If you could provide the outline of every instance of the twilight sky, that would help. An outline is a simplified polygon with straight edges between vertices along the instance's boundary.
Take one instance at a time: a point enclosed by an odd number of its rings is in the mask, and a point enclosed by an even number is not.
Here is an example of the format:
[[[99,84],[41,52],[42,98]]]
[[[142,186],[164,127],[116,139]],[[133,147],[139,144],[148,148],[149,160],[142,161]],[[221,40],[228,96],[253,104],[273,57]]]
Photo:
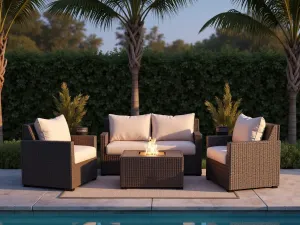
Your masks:
[[[189,43],[193,43],[202,39],[207,38],[214,32],[215,29],[209,28],[199,35],[198,32],[201,27],[206,21],[212,17],[217,14],[228,10],[234,8],[230,0],[199,0],[197,3],[190,7],[181,9],[179,13],[171,18],[167,17],[164,20],[158,19],[152,15],[149,15],[146,21],[145,25],[148,31],[153,26],[159,26],[159,32],[164,34],[166,43],[170,43],[177,39],[182,39]],[[87,23],[87,34],[93,33],[102,38],[105,44],[101,48],[102,51],[105,52],[112,50],[115,46],[116,42],[115,34],[117,23],[109,30],[104,31],[92,25]]]

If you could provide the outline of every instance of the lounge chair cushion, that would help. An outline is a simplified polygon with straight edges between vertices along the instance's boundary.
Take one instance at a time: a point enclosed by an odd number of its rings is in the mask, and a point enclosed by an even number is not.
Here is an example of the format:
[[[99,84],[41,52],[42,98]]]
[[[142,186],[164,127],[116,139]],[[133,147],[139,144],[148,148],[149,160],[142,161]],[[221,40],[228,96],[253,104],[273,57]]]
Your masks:
[[[223,164],[226,164],[227,147],[228,146],[214,146],[212,147],[207,148],[207,158],[209,158]]]
[[[110,142],[106,147],[107,154],[112,155],[120,155],[122,154],[124,150],[141,150],[145,151],[146,150],[147,142],[145,141],[113,141],[115,142]],[[196,151],[196,147],[194,143],[189,141],[158,141],[157,143],[157,147],[159,151],[177,150],[182,151],[184,155],[194,155]]]
[[[157,141],[193,141],[194,123],[195,115],[196,114],[192,113],[191,114],[172,116],[153,114],[152,115],[152,137],[157,139]]]
[[[35,129],[37,133],[39,140],[48,141],[71,141],[71,137],[68,125],[64,115],[61,115],[53,119],[47,119],[37,118],[34,124]]]
[[[110,141],[148,141],[150,137],[151,121],[151,114],[136,116],[121,116],[117,115],[109,114],[109,121],[110,137]]]
[[[263,117],[252,118],[244,115],[245,114],[240,114],[240,115],[237,120],[234,127],[232,139],[233,142],[237,142],[256,141],[260,141],[262,138],[263,133],[266,126],[266,123]]]
[[[74,145],[74,160],[75,164],[91,159],[96,157],[97,156],[97,152],[95,147],[90,146]]]

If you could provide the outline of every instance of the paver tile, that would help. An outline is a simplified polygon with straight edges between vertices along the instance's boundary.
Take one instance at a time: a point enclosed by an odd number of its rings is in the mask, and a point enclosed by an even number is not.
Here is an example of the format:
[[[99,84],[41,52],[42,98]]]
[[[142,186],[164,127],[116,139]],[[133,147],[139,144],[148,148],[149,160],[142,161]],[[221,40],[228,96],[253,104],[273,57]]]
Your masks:
[[[82,211],[89,210],[93,211],[102,210],[151,210],[151,205],[152,199],[64,199],[58,198],[61,192],[59,191],[55,191],[53,192],[48,192],[33,206],[33,210],[54,210],[52,211],[61,210],[69,210],[73,211],[82,210]]]

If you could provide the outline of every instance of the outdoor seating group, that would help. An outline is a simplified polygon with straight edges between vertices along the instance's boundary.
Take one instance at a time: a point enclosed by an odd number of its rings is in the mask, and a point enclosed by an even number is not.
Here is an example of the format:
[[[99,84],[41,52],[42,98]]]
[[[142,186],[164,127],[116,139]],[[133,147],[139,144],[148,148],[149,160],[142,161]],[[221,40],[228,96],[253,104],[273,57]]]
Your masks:
[[[100,136],[100,155],[101,175],[120,175],[120,188],[184,188],[183,175],[202,176],[202,156],[203,140],[199,128],[199,121],[192,112],[191,114],[172,116],[153,114],[137,116],[120,116],[110,114],[104,122],[104,131]],[[70,135],[67,123],[63,115],[49,120],[39,118],[32,124],[23,125],[23,135],[21,145],[21,151],[22,181],[24,186],[31,186],[57,188],[67,190],[72,190],[85,183],[97,179],[97,137],[90,135]],[[266,123],[263,117],[251,118],[241,114],[236,122],[232,136],[223,135],[207,136],[206,143],[207,147],[206,172],[206,178],[221,186],[229,191],[267,187],[278,187],[279,183],[280,161],[280,134],[279,125]],[[153,156],[144,155],[150,138],[156,140],[155,146],[160,154]]]

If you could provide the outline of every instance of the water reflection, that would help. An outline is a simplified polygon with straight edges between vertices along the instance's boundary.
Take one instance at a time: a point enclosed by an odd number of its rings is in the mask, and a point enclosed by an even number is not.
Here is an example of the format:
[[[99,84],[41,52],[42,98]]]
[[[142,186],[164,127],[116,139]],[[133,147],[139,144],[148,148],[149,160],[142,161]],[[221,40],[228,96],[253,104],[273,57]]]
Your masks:
[[[92,213],[90,214],[86,213],[83,214],[79,213],[61,213],[51,214],[47,213],[25,214],[24,213],[18,214],[0,214],[0,225],[70,225],[300,225],[300,213],[277,213],[234,213],[230,212],[218,213],[192,213],[175,212],[171,213]]]

